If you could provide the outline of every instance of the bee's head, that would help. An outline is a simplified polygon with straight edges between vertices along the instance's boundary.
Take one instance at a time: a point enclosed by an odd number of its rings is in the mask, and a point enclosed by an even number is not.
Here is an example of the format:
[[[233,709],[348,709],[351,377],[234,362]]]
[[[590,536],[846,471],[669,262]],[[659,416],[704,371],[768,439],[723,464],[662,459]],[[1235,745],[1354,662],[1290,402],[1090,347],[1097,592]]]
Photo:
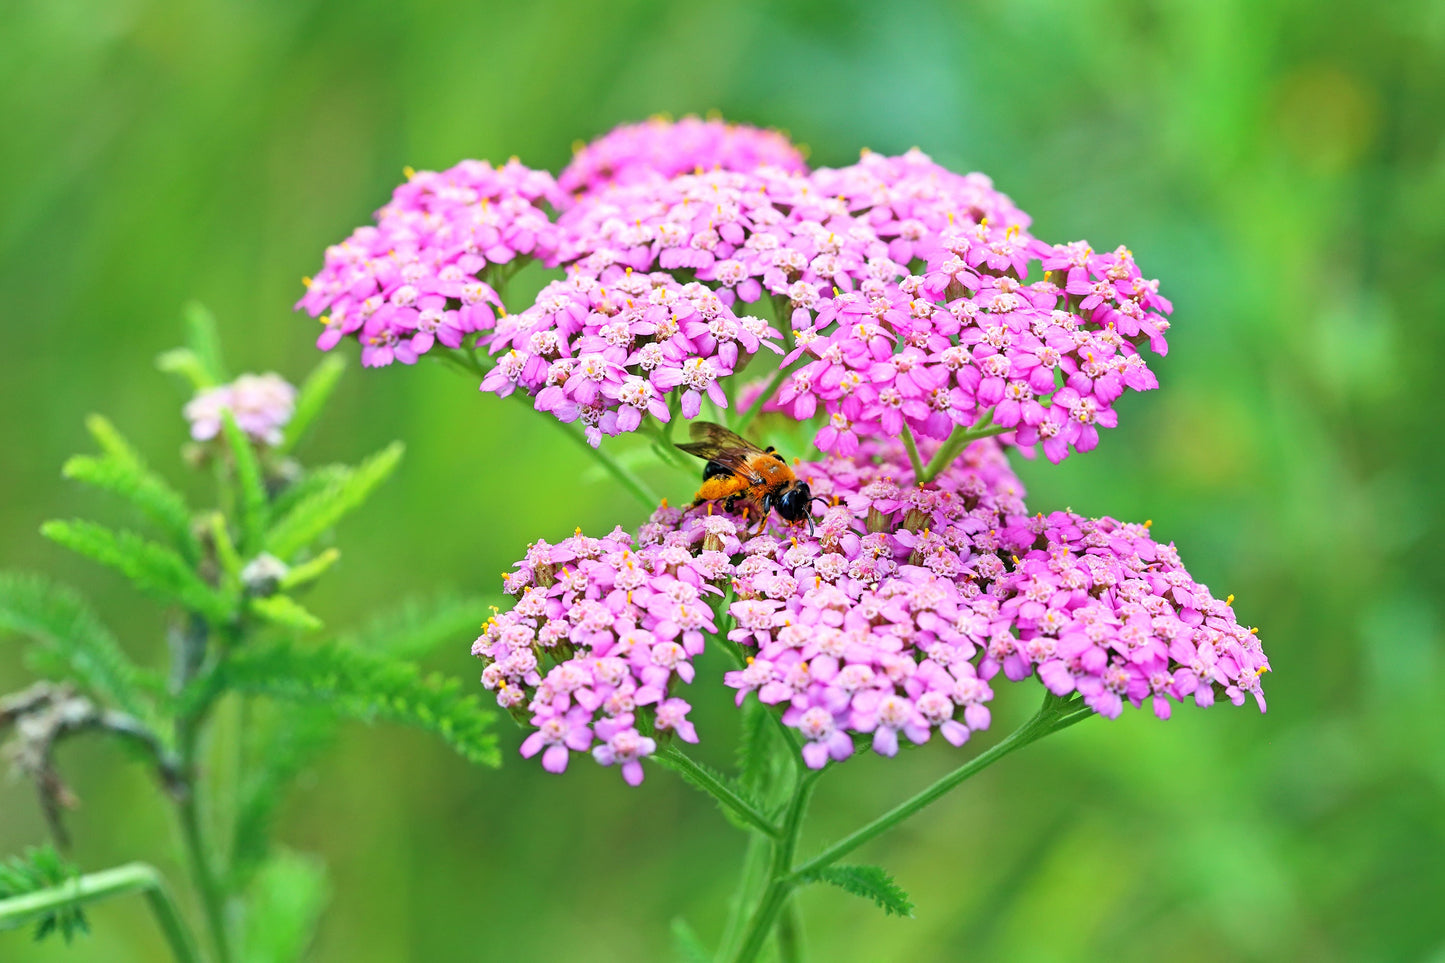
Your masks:
[[[778,515],[787,521],[796,522],[809,518],[812,498],[810,488],[806,482],[795,482],[779,495],[775,503]]]

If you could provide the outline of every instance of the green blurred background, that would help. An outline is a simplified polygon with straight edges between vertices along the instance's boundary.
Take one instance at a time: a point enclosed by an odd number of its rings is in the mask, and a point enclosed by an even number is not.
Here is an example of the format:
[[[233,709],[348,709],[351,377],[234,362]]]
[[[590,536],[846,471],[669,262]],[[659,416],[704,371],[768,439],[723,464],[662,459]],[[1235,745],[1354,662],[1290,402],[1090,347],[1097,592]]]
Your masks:
[[[162,466],[184,441],[178,396],[151,361],[179,339],[181,304],[199,298],[218,314],[234,368],[302,375],[314,361],[314,323],[289,311],[323,252],[384,201],[402,169],[513,155],[556,171],[575,141],[654,112],[704,112],[788,129],[820,165],[918,145],[952,167],[986,171],[1033,216],[1041,237],[1128,245],[1177,305],[1161,392],[1125,399],[1122,423],[1088,456],[1021,466],[1034,506],[1151,519],[1199,576],[1259,627],[1275,671],[1265,679],[1270,713],[1226,707],[1091,722],[1010,759],[862,853],[892,870],[918,903],[916,920],[890,920],[836,890],[807,892],[808,938],[818,960],[1445,960],[1445,726],[1441,719],[1440,407],[1436,400],[1445,268],[1445,3],[1281,0],[1003,0],[975,5],[763,2],[702,4],[21,0],[4,5],[0,39],[0,217],[0,567],[37,567],[85,589],[137,657],[158,658],[162,616],[110,576],[40,540],[40,521],[112,508],[58,479],[62,459],[85,446],[82,416],[103,409]],[[286,806],[283,839],[329,859],[335,898],[314,953],[321,961],[663,960],[669,919],[684,914],[706,938],[716,937],[739,858],[738,839],[707,802],[656,771],[640,791],[591,764],[554,779],[510,754],[502,771],[473,769],[412,732],[355,728]],[[354,458],[400,436],[410,447],[402,471],[341,535],[342,567],[309,604],[335,626],[349,625],[374,603],[448,586],[484,591],[532,538],[637,521],[636,506],[605,483],[577,482],[587,463],[540,420],[474,392],[441,366],[350,373],[310,452],[316,459]],[[72,823],[83,868],[148,857],[180,878],[169,824],[144,773],[97,746],[74,744],[62,760],[85,804]],[[859,821],[949,767],[957,755],[941,743],[896,761],[856,760],[824,781],[810,845]],[[0,933],[0,960],[152,961],[164,954],[152,921],[134,900],[96,909],[93,937],[70,949]],[[43,828],[30,790],[0,783],[0,853],[40,840]],[[999,696],[997,731],[1030,712],[1036,693],[1016,687]],[[722,759],[732,718],[722,696],[699,709]],[[469,677],[478,671],[461,638],[434,666]],[[24,681],[14,644],[0,650],[0,692]]]

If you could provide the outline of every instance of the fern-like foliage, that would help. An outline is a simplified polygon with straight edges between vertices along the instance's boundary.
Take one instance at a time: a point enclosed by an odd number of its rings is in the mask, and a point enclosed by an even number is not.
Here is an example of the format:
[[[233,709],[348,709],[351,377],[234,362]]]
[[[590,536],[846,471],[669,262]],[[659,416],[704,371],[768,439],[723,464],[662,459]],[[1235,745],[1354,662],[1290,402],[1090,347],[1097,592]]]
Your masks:
[[[120,572],[140,590],[164,602],[177,603],[215,623],[229,619],[232,606],[222,594],[202,580],[177,552],[128,531],[114,531],[98,524],[82,520],[60,521],[46,522],[40,530],[45,537]]]
[[[351,474],[353,470],[350,466],[342,464],[328,464],[309,469],[299,478],[286,485],[273,499],[271,505],[272,519],[280,519],[288,515],[297,505],[339,483]]]
[[[821,869],[804,879],[809,882],[823,882],[840,888],[855,895],[871,900],[889,915],[912,917],[914,905],[908,896],[887,872],[880,867],[869,865],[833,865]]]
[[[27,895],[76,882],[78,872],[49,845],[29,849],[21,856],[0,861],[0,900]],[[89,933],[88,923],[82,907],[79,903],[62,904],[36,921],[35,939],[40,940],[58,931],[68,944],[76,933]],[[0,929],[10,928],[4,924],[0,924]]]
[[[219,692],[229,689],[286,700],[324,703],[337,715],[364,720],[379,719],[413,726],[437,735],[469,761],[492,766],[501,764],[495,736],[489,730],[495,716],[473,696],[461,694],[460,681],[433,675],[425,677],[411,664],[329,643],[315,648],[300,648],[287,641],[266,647],[241,650],[219,665],[187,699],[208,702]]]
[[[39,643],[52,657],[47,662],[64,669],[67,676],[105,703],[122,709],[142,719],[150,716],[149,707],[142,693],[151,685],[145,674],[134,666],[121,649],[115,638],[80,596],[71,590],[35,575],[0,571],[0,634],[11,633],[26,636]]]
[[[409,659],[421,658],[443,645],[464,644],[477,634],[499,598],[442,595],[432,599],[410,599],[366,622],[359,630],[342,636],[342,641],[358,649]]]
[[[76,456],[67,461],[62,470],[64,477],[101,489],[124,499],[159,528],[188,561],[193,563],[199,558],[200,548],[191,526],[191,511],[180,494],[163,478],[148,468],[143,460],[108,421],[99,415],[92,415],[87,421],[87,426],[105,453],[101,456]]]
[[[266,538],[267,550],[286,561],[330,528],[341,518],[361,505],[377,486],[393,472],[405,447],[397,441],[371,457],[354,469],[333,477],[330,484],[299,501],[273,525]]]

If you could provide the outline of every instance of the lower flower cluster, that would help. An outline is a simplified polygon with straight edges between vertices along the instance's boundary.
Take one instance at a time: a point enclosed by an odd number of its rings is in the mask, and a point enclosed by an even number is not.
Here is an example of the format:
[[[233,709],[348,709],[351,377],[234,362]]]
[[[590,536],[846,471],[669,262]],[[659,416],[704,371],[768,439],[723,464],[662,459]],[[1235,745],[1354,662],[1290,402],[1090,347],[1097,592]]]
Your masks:
[[[1222,695],[1238,705],[1252,695],[1264,709],[1259,677],[1269,666],[1254,631],[1239,625],[1227,599],[1220,601],[1183,569],[1175,548],[1152,540],[1148,527],[1060,512],[1030,516],[999,444],[983,438],[927,485],[917,486],[898,442],[865,440],[858,454],[798,465],[795,470],[824,504],[810,526],[722,513],[713,506],[659,508],[634,536],[619,529],[599,540],[578,533],[554,546],[538,541],[505,581],[517,604],[489,621],[472,651],[487,662],[482,681],[504,705],[536,728],[521,747],[551,771],[563,770],[571,752],[589,751],[604,765],[620,764],[629,783],[641,781],[640,759],[654,752],[660,739],[698,740],[678,685],[690,683],[706,636],[724,640],[738,665],[723,678],[741,703],[753,694],[798,732],[806,765],[816,768],[851,755],[860,744],[891,757],[903,741],[923,744],[936,732],[956,746],[989,724],[994,681],[1037,677],[1056,695],[1078,692],[1088,707],[1109,718],[1148,700],[1159,717],[1168,717],[1172,699],[1206,706]]]

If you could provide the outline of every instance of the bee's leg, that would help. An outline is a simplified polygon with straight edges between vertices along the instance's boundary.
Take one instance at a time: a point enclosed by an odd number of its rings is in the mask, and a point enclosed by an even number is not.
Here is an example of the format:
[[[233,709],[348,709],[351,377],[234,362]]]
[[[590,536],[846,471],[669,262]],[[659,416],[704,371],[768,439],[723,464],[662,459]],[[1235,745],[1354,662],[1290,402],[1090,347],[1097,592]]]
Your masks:
[[[724,509],[730,514],[735,514],[738,500],[738,495],[731,495],[724,502]]]

